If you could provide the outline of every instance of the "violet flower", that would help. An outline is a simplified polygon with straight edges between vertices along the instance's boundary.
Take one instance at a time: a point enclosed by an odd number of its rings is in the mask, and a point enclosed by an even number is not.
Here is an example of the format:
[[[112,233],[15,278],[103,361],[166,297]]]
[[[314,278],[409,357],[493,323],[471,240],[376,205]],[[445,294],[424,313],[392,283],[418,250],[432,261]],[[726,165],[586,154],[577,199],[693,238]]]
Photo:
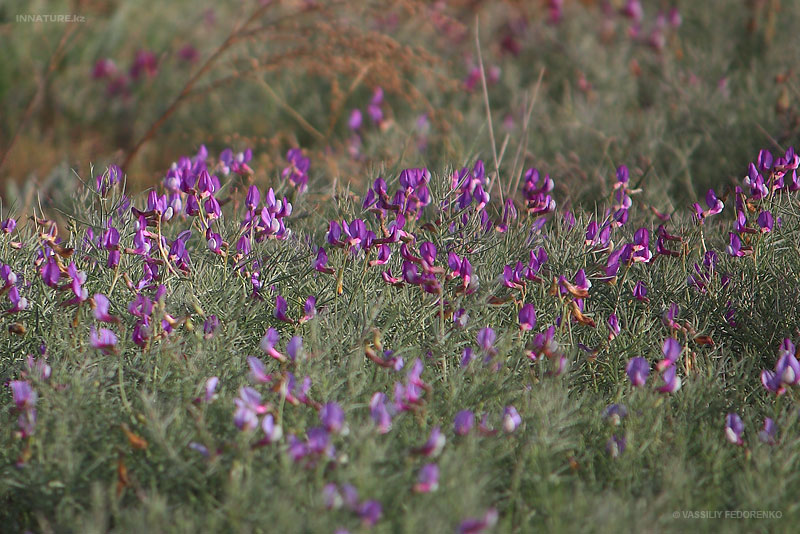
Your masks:
[[[656,369],[660,372],[674,364],[681,355],[683,348],[678,341],[673,338],[669,337],[665,339],[665,340],[662,346],[662,352],[665,358],[658,362]]]
[[[454,432],[456,435],[463,436],[469,434],[474,425],[474,420],[475,418],[473,412],[469,410],[462,410],[455,415],[454,422]]]
[[[392,417],[387,408],[386,403],[386,395],[381,392],[376,392],[372,397],[369,404],[371,417],[378,428],[379,433],[383,434],[388,433],[391,429]]]
[[[319,413],[320,420],[327,431],[334,434],[342,431],[345,426],[345,417],[344,412],[339,404],[335,402],[329,402],[322,406]]]
[[[668,393],[674,393],[680,389],[682,384],[681,378],[676,374],[677,370],[675,366],[670,366],[664,373],[662,376],[664,380],[665,384],[657,389],[659,392]]]
[[[628,411],[625,405],[619,404],[611,404],[605,408],[602,415],[603,419],[608,420],[612,425],[617,426],[621,425],[621,420],[627,416]]]
[[[442,451],[446,443],[446,436],[441,432],[440,427],[436,426],[432,430],[428,440],[420,447],[413,450],[412,452],[428,457],[437,457]]]
[[[634,387],[639,387],[644,386],[647,380],[650,370],[649,364],[645,358],[639,357],[635,357],[628,361],[626,368],[626,372],[630,381]]]
[[[303,341],[301,336],[293,336],[287,344],[286,351],[291,361],[294,362],[303,354]]]
[[[364,525],[370,527],[375,525],[379,521],[382,516],[382,505],[376,500],[368,500],[361,503],[361,504],[358,508],[357,512]]]
[[[265,435],[260,444],[272,444],[280,441],[283,435],[282,427],[278,424],[276,424],[273,414],[266,414],[262,420],[261,427]]]
[[[498,511],[494,508],[489,508],[482,518],[472,518],[466,519],[460,523],[458,530],[458,534],[481,534],[494,527],[498,519]]]
[[[102,327],[98,332],[93,325],[90,332],[90,345],[106,354],[109,354],[116,351],[116,346],[118,341],[116,335],[110,330]]]
[[[607,441],[606,445],[606,449],[612,458],[615,459],[619,457],[624,451],[626,447],[626,439],[624,436],[620,437],[615,434]]]
[[[518,315],[520,327],[521,331],[527,331],[531,330],[535,327],[536,323],[536,313],[534,307],[531,303],[526,303],[520,310]]]
[[[286,314],[288,307],[286,300],[281,296],[277,294],[275,304],[274,317],[281,321],[291,323],[294,322],[286,316]]]
[[[774,422],[771,418],[767,417],[764,421],[764,425],[762,429],[758,434],[759,440],[763,443],[770,445],[775,445],[775,436],[777,429]]]
[[[505,407],[503,415],[503,428],[505,432],[509,433],[513,433],[522,423],[522,419],[513,404]]]
[[[743,445],[742,436],[744,432],[744,425],[739,415],[735,413],[730,413],[726,416],[725,425],[725,437],[730,442],[737,445]]]
[[[257,357],[249,356],[247,360],[250,370],[250,379],[255,383],[266,383],[272,380],[272,376],[266,372],[266,369],[264,365]]]
[[[637,281],[634,287],[633,292],[633,296],[638,300],[645,302],[649,302],[649,298],[647,297],[648,289],[643,282]]]
[[[417,482],[413,488],[416,493],[429,493],[438,489],[439,469],[436,464],[430,463],[422,467],[419,472]]]
[[[300,320],[301,324],[309,321],[314,318],[317,314],[316,303],[316,297],[310,295],[306,300],[304,304],[304,316]]]
[[[101,322],[112,323],[119,323],[120,319],[117,317],[109,314],[109,300],[104,294],[96,293],[92,298],[94,305],[94,309],[93,311],[95,319]]]
[[[269,328],[260,343],[260,348],[262,350],[273,358],[281,362],[286,362],[287,360],[286,356],[277,351],[275,347],[279,340],[279,333],[273,328]]]

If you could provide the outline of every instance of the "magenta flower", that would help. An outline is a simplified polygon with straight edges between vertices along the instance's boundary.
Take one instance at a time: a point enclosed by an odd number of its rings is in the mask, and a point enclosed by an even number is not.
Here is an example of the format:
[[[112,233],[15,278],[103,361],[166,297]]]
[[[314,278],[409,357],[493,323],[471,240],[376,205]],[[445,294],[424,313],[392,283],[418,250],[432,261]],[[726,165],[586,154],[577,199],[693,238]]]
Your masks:
[[[649,302],[649,298],[647,297],[648,289],[643,282],[639,281],[635,284],[633,291],[633,296],[638,300],[645,302]]]
[[[204,394],[203,401],[208,403],[212,401],[216,398],[216,390],[219,380],[217,376],[213,376],[208,378],[204,386]]]
[[[95,319],[101,322],[112,323],[119,323],[120,319],[119,318],[109,314],[109,300],[104,294],[97,293],[93,296],[92,300],[94,304],[94,309],[93,311]]]
[[[320,420],[327,431],[331,433],[338,433],[342,431],[345,425],[345,417],[344,412],[339,404],[335,402],[329,402],[322,406],[319,413]]]
[[[275,347],[279,340],[279,333],[273,328],[269,328],[260,343],[260,348],[266,353],[275,359],[281,362],[286,362],[287,360],[286,356],[277,351]]]
[[[364,525],[370,527],[376,524],[382,516],[382,505],[376,500],[369,500],[362,502],[358,508],[357,512]]]
[[[647,380],[650,370],[649,364],[645,358],[639,357],[630,359],[626,367],[626,372],[630,381],[634,387],[639,387],[644,386]]]
[[[432,430],[429,438],[424,445],[413,450],[414,453],[428,457],[436,457],[441,453],[446,443],[446,436],[440,431],[440,427],[436,426]]]
[[[616,314],[612,314],[608,317],[607,321],[609,329],[609,334],[608,336],[610,341],[614,339],[619,335],[621,331],[618,320]]]
[[[602,415],[603,419],[608,420],[612,425],[617,426],[621,425],[621,420],[627,416],[628,411],[625,405],[619,404],[611,404],[605,408]]]
[[[328,257],[324,249],[320,247],[317,252],[316,258],[314,262],[314,268],[316,271],[328,274],[333,274],[335,270],[327,266],[328,261]]]
[[[722,201],[718,199],[713,189],[709,189],[705,199],[708,209],[704,211],[699,204],[695,203],[693,206],[698,221],[702,224],[705,218],[722,212],[724,205]]]
[[[527,331],[531,330],[535,327],[536,323],[536,313],[534,307],[531,303],[526,303],[520,310],[518,315],[520,327],[521,331]]]
[[[764,425],[762,430],[758,434],[759,440],[763,443],[770,445],[775,445],[775,436],[777,429],[774,422],[771,418],[767,417],[764,421]]]
[[[489,327],[485,327],[478,332],[477,337],[477,342],[480,348],[486,353],[493,354],[497,351],[494,348],[494,343],[496,339],[496,334],[494,330]]]
[[[272,380],[272,376],[266,372],[266,369],[264,365],[257,357],[250,356],[246,359],[250,368],[250,379],[255,383],[266,383]]]
[[[107,354],[111,353],[116,351],[116,346],[118,341],[116,335],[110,329],[102,328],[98,331],[92,325],[90,333],[90,345],[95,348]]]
[[[505,407],[503,415],[503,428],[505,432],[509,433],[513,433],[522,423],[522,419],[513,404]]]
[[[203,326],[204,338],[208,339],[212,338],[217,329],[219,328],[220,322],[216,315],[209,315],[205,320]]]
[[[663,342],[662,351],[664,358],[658,363],[656,368],[659,372],[673,365],[681,355],[683,348],[678,341],[670,337]]]
[[[37,393],[33,389],[30,383],[26,381],[15,380],[10,382],[9,384],[11,388],[13,401],[18,410],[23,411],[33,409],[37,401],[38,397]]]
[[[725,425],[725,437],[730,442],[737,445],[743,445],[742,436],[744,432],[744,425],[739,415],[735,413],[730,413],[726,416]]]
[[[282,296],[278,295],[276,298],[274,314],[273,313],[274,317],[281,321],[292,323],[293,321],[286,316],[286,314],[288,307],[286,300]]]
[[[282,176],[287,179],[296,189],[301,194],[307,190],[308,176],[308,172],[310,165],[310,159],[303,156],[300,148],[293,148],[288,151],[286,157],[290,165],[282,170]]]
[[[414,486],[414,491],[418,493],[429,493],[438,489],[439,469],[436,464],[430,463],[423,466],[419,472],[417,482]]]
[[[475,418],[473,412],[469,410],[462,410],[455,415],[454,422],[454,431],[456,435],[463,436],[469,434],[474,425],[474,420]]]
[[[262,420],[261,425],[264,435],[260,443],[264,445],[275,443],[281,440],[283,434],[282,427],[276,423],[273,414],[266,414]]]
[[[360,129],[362,125],[363,119],[362,112],[358,109],[353,109],[350,114],[348,121],[348,126],[350,129],[355,131]]]
[[[297,360],[303,353],[303,342],[301,336],[293,336],[287,344],[286,351],[289,357],[293,362]]]
[[[774,220],[772,215],[770,211],[764,209],[759,215],[757,219],[757,223],[761,229],[761,233],[768,233],[772,231],[774,224]],[[780,218],[779,221],[780,224]]]
[[[306,300],[304,304],[304,316],[300,319],[300,323],[304,323],[309,321],[314,318],[317,314],[316,303],[316,297],[310,295]]]
[[[679,390],[682,384],[681,378],[676,374],[677,370],[675,366],[670,366],[664,373],[662,376],[664,380],[665,384],[657,389],[659,392],[668,393],[674,393]]]
[[[461,522],[458,529],[458,534],[481,534],[494,527],[498,519],[498,511],[494,508],[490,508],[482,518],[470,518]]]
[[[35,380],[45,381],[49,380],[52,371],[51,367],[47,362],[45,358],[34,359],[32,355],[27,355],[26,364],[27,373],[23,373],[23,376],[32,376]]]
[[[376,425],[377,425],[379,433],[383,434],[388,433],[391,428],[392,417],[387,408],[386,403],[387,398],[385,394],[381,392],[376,392],[372,397],[369,404],[370,408],[370,415]]]
[[[620,437],[615,434],[607,441],[606,445],[606,449],[612,458],[616,459],[623,453],[626,447],[626,439],[624,436]]]
[[[234,424],[241,430],[250,430],[258,427],[258,416],[267,412],[268,406],[262,403],[262,398],[260,393],[254,389],[249,387],[242,387],[239,392],[239,397],[234,399],[236,410],[234,414]]]

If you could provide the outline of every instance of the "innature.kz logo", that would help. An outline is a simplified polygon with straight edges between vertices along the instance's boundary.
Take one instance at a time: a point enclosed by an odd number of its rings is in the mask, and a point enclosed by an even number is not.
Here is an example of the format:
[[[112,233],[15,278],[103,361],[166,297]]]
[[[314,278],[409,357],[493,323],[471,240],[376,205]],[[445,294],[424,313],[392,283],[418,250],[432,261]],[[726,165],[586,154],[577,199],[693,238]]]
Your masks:
[[[86,17],[80,15],[68,14],[18,14],[16,17],[16,23],[49,23],[53,22],[58,23],[81,23],[86,22]]]

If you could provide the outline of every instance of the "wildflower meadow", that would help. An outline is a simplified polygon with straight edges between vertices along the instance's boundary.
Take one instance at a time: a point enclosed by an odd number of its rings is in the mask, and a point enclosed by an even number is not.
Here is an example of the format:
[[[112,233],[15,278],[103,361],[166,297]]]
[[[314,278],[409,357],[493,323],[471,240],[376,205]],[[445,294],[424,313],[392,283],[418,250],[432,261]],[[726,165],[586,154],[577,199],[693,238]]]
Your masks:
[[[747,532],[796,532],[800,509],[800,233],[800,94],[796,60],[800,45],[800,4],[778,0],[718,3],[670,0],[415,1],[244,1],[205,6],[149,2],[13,2],[0,8],[0,516],[2,532]]]

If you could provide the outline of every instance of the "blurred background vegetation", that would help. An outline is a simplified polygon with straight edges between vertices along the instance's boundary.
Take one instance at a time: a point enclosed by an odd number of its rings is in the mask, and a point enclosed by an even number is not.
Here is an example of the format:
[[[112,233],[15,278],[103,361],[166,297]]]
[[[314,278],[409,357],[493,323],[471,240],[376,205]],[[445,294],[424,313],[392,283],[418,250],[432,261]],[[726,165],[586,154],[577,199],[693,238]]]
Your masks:
[[[738,180],[759,148],[783,149],[796,143],[800,126],[795,52],[800,49],[800,3],[775,0],[741,0],[724,9],[711,2],[644,0],[641,15],[630,12],[623,0],[379,1],[360,2],[295,0],[265,2],[43,1],[10,0],[0,6],[0,195],[23,213],[34,202],[58,202],[78,177],[91,179],[91,165],[123,164],[134,191],[153,185],[180,155],[194,153],[202,143],[215,155],[227,147],[253,149],[257,183],[275,181],[289,148],[299,146],[312,158],[312,180],[351,185],[358,189],[382,169],[425,164],[439,171],[474,158],[493,159],[474,30],[478,28],[496,147],[501,156],[501,181],[518,168],[535,166],[553,175],[570,203],[605,195],[616,165],[626,163],[646,189],[645,200],[667,212],[705,192]],[[81,18],[74,22],[25,22],[18,15],[70,14]],[[383,90],[382,121],[371,123],[366,110],[378,87]],[[353,109],[363,110],[363,125],[356,133],[347,125]]]

